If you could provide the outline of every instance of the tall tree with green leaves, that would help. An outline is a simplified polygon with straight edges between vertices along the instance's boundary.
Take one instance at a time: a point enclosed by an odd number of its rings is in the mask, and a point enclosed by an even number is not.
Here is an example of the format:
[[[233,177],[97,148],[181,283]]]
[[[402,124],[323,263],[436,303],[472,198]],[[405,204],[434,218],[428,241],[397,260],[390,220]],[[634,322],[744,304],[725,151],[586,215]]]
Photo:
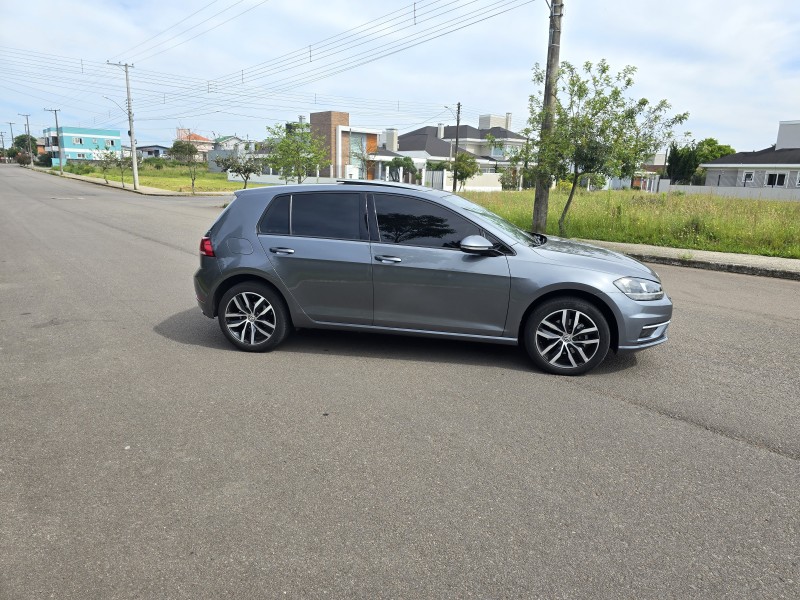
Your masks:
[[[707,163],[716,159],[736,153],[735,149],[729,145],[725,144],[720,144],[716,138],[706,138],[697,143],[696,147],[698,158],[701,164]]]
[[[701,163],[696,145],[692,143],[681,146],[674,142],[670,146],[667,158],[666,173],[672,184],[677,185],[681,184],[690,185]]]
[[[262,173],[267,159],[250,155],[246,156],[241,156],[235,153],[230,154],[230,155],[214,159],[215,163],[222,169],[240,177],[244,183],[243,189],[246,189],[249,179],[254,175]]]
[[[402,168],[403,173],[409,173],[413,176],[417,174],[417,169],[411,157],[403,156],[405,157],[395,157],[386,164],[389,171],[389,177],[392,182],[400,182],[400,173]]]
[[[267,144],[270,150],[267,160],[269,166],[278,171],[287,183],[291,180],[295,180],[299,184],[318,170],[329,165],[328,151],[322,138],[312,133],[309,123],[286,124],[267,128],[268,134]]]
[[[175,160],[187,166],[189,170],[189,174],[191,181],[191,189],[193,196],[195,193],[195,183],[200,162],[199,157],[199,152],[196,146],[191,142],[184,140],[176,140],[173,144],[169,151],[169,155]]]
[[[116,152],[109,150],[100,150],[99,147],[93,152],[95,162],[96,160],[103,175],[106,184],[110,183],[109,182],[107,177],[108,171],[115,167],[118,159]]]
[[[457,153],[457,155],[453,164],[453,175],[462,190],[467,180],[480,173],[480,168],[476,158],[474,155],[463,152]]]
[[[26,134],[22,134],[15,137],[13,141],[13,146],[17,148],[18,150],[29,154],[32,153],[35,157],[37,154],[37,143],[35,137]]]
[[[532,139],[537,151],[536,171],[558,179],[568,179],[572,184],[569,196],[559,220],[559,234],[566,235],[565,221],[581,177],[587,174],[598,174],[610,177],[631,177],[643,162],[674,137],[673,129],[688,118],[688,113],[670,114],[671,106],[665,99],[653,104],[645,98],[639,99],[627,97],[634,82],[635,67],[627,66],[620,72],[614,74],[606,61],[602,60],[595,64],[587,61],[580,70],[567,62],[562,62],[558,75],[558,93],[553,117],[554,125],[551,133],[543,136],[541,124],[545,116],[542,91],[531,96],[529,126],[536,137]],[[537,63],[534,69],[534,83],[543,88],[546,74]]]

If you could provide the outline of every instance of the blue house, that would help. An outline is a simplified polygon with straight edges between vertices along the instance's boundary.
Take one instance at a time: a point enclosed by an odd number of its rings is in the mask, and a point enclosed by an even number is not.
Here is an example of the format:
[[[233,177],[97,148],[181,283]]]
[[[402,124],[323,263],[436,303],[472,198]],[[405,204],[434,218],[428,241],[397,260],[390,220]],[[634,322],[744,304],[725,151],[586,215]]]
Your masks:
[[[111,130],[74,127],[60,127],[57,136],[55,127],[45,129],[43,133],[45,138],[45,151],[51,154],[54,166],[58,166],[60,158],[59,151],[60,145],[65,163],[71,160],[94,160],[99,158],[99,154],[106,151],[112,151],[119,156],[121,152],[120,130]]]

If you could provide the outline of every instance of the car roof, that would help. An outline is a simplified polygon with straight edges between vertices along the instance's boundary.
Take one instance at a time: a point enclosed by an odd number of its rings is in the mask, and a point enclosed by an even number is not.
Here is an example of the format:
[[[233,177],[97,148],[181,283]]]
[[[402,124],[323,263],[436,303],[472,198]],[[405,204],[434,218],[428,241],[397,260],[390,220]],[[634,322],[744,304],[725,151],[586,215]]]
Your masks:
[[[369,180],[346,179],[339,180],[335,183],[315,183],[289,184],[234,191],[235,197],[254,196],[259,196],[263,194],[273,195],[278,193],[308,191],[330,191],[337,188],[344,190],[349,187],[359,188],[363,191],[387,191],[391,190],[398,191],[403,190],[421,193],[429,197],[443,198],[451,195],[452,193],[419,185],[396,182]]]

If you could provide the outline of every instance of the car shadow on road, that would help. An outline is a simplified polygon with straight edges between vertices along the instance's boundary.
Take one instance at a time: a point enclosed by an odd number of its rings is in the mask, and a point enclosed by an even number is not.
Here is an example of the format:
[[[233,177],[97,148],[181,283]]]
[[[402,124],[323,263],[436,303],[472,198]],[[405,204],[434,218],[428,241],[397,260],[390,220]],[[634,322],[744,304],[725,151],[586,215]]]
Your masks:
[[[277,351],[294,353],[388,359],[402,361],[427,361],[439,363],[496,367],[534,373],[541,373],[531,363],[524,350],[520,347],[451,340],[370,333],[301,329],[290,335]],[[154,327],[154,331],[163,337],[184,344],[238,352],[223,336],[216,322],[201,315],[198,309],[192,308],[169,317]],[[606,359],[593,373],[606,374],[618,372],[636,365],[636,355],[625,355],[617,356],[610,352]]]

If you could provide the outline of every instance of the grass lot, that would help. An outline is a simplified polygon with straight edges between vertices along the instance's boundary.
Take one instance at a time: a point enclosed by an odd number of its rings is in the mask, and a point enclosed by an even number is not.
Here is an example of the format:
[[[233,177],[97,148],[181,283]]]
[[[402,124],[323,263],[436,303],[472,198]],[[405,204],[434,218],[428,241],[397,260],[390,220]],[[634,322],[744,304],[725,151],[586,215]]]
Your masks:
[[[566,223],[567,235],[571,237],[692,249],[774,256],[800,259],[800,202],[788,202],[722,198],[709,195],[651,194],[636,191],[588,192],[582,190],[576,194]],[[519,192],[465,192],[460,194],[486,207],[526,230],[530,230],[534,193],[530,190]],[[144,164],[139,173],[141,185],[182,192],[192,191],[187,167],[167,164],[160,169]],[[227,181],[225,173],[210,173],[199,167],[196,183],[196,193],[241,189],[241,183]],[[550,196],[547,234],[558,234],[558,220],[568,195],[563,189],[553,189]],[[67,165],[77,169],[78,174],[102,178],[102,172],[84,165]],[[109,180],[120,181],[119,170],[108,171]],[[128,170],[125,175],[126,185],[132,185],[132,175]]]
[[[653,194],[634,191],[583,192],[575,196],[566,221],[567,236],[571,237],[672,247],[795,258],[800,258],[800,202],[751,200],[718,197],[709,195]],[[467,192],[462,195],[484,206],[525,229],[530,229],[534,194],[532,190],[519,192]],[[550,194],[547,234],[558,234],[558,220],[568,197],[566,192],[555,189]]]
[[[179,192],[191,192],[191,181],[188,167],[168,164],[159,169],[149,165],[143,164],[139,169],[139,185]],[[228,182],[226,173],[209,173],[204,166],[199,166],[195,183],[195,189],[196,193],[242,189],[242,182]],[[100,169],[88,165],[66,164],[65,171],[81,175],[103,179],[103,175]],[[107,172],[106,176],[109,181],[121,182],[119,169],[112,169]],[[132,186],[132,173],[129,168],[124,174],[125,186]],[[259,187],[259,184],[248,184],[248,187]]]

